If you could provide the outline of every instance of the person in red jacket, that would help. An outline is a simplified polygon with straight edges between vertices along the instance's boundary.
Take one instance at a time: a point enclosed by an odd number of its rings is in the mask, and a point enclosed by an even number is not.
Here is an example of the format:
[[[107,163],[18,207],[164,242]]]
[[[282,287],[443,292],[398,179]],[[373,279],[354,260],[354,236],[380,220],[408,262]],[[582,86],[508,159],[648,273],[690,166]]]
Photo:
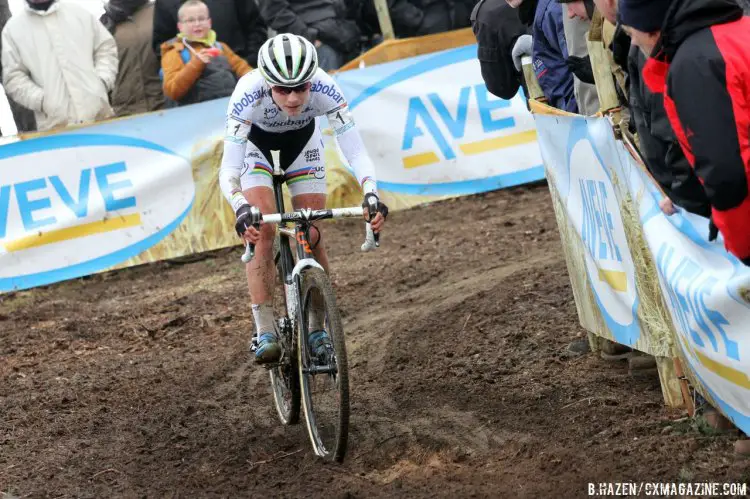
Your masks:
[[[664,103],[667,114],[684,153],[703,185],[711,205],[713,223],[723,236],[728,251],[750,266],[750,88],[750,17],[743,17],[742,8],[733,0],[620,0],[618,8],[621,21],[631,35],[633,41],[649,58],[643,70],[644,82],[653,93],[664,93]]]

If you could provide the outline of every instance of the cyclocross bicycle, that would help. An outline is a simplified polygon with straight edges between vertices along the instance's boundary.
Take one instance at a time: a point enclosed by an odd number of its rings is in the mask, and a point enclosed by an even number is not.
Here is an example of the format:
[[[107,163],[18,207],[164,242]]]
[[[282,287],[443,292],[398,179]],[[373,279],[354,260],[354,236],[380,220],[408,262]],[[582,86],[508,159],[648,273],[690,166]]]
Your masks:
[[[285,214],[282,192],[285,175],[274,163],[273,184],[277,214],[261,215],[262,222],[280,225],[274,243],[274,260],[276,268],[274,288],[274,318],[282,354],[279,362],[264,365],[269,371],[275,407],[282,424],[290,425],[299,423],[300,405],[304,413],[308,432],[315,454],[325,459],[342,462],[347,449],[349,414],[349,386],[345,336],[331,283],[323,268],[314,258],[310,241],[310,231],[315,228],[313,222],[326,219],[362,217],[362,206],[327,210],[301,209]],[[330,339],[330,345],[324,355],[313,356],[309,347],[308,315],[312,303],[325,312],[325,327]],[[366,239],[361,251],[370,251],[379,246],[378,235],[374,234],[368,222],[366,229]],[[254,256],[254,246],[248,243],[242,261],[247,264]],[[378,207],[372,205],[368,207],[371,218],[375,216]],[[291,247],[293,241],[296,248],[296,264]]]

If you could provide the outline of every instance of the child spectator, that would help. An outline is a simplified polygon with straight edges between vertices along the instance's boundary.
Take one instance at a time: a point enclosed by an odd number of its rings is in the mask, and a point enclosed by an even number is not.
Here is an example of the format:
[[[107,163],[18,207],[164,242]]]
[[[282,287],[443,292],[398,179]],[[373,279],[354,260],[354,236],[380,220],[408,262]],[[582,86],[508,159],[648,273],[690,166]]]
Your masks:
[[[247,62],[234,53],[227,45],[216,40],[216,34],[211,28],[211,21],[208,8],[201,0],[187,0],[178,11],[178,26],[179,32],[176,37],[162,44],[161,49],[162,58],[163,86],[165,96],[181,105],[190,104],[230,96],[235,88],[237,80],[252,69]]]

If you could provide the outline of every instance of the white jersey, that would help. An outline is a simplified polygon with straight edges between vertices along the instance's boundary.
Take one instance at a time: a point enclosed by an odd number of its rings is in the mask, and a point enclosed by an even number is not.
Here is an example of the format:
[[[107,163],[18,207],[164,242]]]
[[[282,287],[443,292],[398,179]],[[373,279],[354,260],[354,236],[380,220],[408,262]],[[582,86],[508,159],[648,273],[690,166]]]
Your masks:
[[[225,197],[236,210],[243,201],[241,197],[231,198],[236,193],[241,192],[240,180],[250,128],[256,126],[267,132],[278,133],[301,129],[320,116],[327,116],[342,152],[354,171],[364,192],[377,192],[374,166],[368,155],[363,142],[357,130],[346,100],[337,84],[324,70],[318,69],[311,81],[310,98],[300,115],[291,117],[282,111],[273,100],[270,87],[258,70],[253,70],[240,79],[230,99],[227,114],[223,156],[220,174],[220,184]]]

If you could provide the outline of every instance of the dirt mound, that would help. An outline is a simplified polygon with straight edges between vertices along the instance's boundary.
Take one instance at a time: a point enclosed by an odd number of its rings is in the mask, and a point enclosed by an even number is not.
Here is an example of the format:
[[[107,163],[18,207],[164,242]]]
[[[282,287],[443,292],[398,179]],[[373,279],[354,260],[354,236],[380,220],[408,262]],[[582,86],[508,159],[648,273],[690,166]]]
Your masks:
[[[15,496],[136,497],[276,496],[293,497],[506,497],[586,496],[588,482],[637,481],[746,481],[750,475],[750,462],[734,456],[732,435],[706,435],[663,406],[658,379],[632,379],[623,364],[606,363],[593,355],[575,356],[567,352],[568,342],[581,335],[548,192],[544,186],[494,192],[392,214],[381,251],[362,255],[358,250],[364,228],[356,220],[327,224],[326,238],[333,268],[333,280],[347,331],[351,370],[352,422],[349,453],[344,465],[326,465],[313,456],[303,426],[280,427],[273,409],[266,372],[249,364],[246,347],[252,325],[239,249],[216,252],[203,261],[187,265],[158,264],[90,277],[0,298],[0,492]]]

